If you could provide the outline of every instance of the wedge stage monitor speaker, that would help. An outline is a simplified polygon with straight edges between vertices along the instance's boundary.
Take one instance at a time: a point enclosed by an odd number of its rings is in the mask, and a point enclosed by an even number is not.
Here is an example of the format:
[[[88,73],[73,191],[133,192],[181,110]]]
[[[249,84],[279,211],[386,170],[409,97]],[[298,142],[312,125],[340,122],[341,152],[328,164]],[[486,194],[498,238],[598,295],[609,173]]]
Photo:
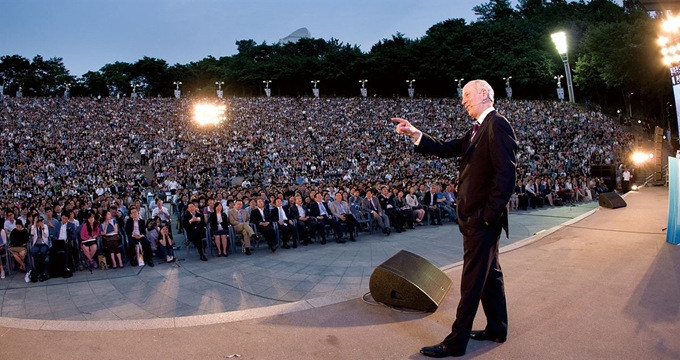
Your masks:
[[[402,250],[375,268],[371,276],[369,284],[371,295],[375,301],[388,305],[409,309],[432,312],[436,311],[450,287],[452,282],[450,278],[443,272],[427,260],[413,253]]]
[[[607,208],[614,209],[628,206],[627,204],[621,196],[615,192],[609,192],[607,193],[603,193],[599,195],[598,200],[600,206]]]

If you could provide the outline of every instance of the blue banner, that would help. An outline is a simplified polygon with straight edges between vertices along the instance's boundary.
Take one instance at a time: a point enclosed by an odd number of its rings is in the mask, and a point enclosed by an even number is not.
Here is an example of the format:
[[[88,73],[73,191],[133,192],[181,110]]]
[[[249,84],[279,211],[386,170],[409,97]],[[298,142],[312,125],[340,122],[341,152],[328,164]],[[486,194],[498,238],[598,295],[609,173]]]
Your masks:
[[[669,210],[666,242],[676,245],[680,244],[680,195],[680,160],[677,158],[669,157],[668,167],[669,175]]]

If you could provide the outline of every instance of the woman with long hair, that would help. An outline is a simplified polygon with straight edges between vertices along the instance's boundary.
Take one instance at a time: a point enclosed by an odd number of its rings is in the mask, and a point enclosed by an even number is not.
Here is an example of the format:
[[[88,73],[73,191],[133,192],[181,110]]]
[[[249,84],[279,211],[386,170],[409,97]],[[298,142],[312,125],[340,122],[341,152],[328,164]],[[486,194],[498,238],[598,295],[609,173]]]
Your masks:
[[[85,223],[81,226],[80,237],[81,243],[80,245],[87,262],[91,268],[98,268],[97,263],[93,259],[97,250],[97,238],[100,234],[100,226],[96,225],[95,212],[88,212]]]
[[[227,214],[223,210],[223,205],[219,202],[215,202],[214,211],[209,216],[208,222],[217,250],[217,257],[228,256],[228,241],[227,236],[229,223]]]

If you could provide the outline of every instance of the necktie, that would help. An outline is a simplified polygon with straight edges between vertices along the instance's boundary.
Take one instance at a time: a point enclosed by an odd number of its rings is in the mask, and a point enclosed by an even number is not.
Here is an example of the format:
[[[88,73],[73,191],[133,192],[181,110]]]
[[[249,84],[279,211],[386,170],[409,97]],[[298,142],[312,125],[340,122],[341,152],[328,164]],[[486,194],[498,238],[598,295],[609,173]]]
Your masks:
[[[472,132],[471,139],[471,140],[474,139],[475,136],[480,126],[479,122],[475,121]]]

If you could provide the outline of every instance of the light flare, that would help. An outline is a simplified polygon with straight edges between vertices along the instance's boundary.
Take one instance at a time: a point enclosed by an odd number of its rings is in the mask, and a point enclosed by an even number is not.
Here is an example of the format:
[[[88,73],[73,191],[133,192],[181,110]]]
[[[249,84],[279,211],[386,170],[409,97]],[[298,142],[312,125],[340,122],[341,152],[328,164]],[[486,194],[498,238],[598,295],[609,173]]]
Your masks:
[[[198,124],[202,126],[207,125],[215,125],[220,123],[225,117],[226,106],[224,105],[200,104],[196,104],[194,108],[194,119]]]

